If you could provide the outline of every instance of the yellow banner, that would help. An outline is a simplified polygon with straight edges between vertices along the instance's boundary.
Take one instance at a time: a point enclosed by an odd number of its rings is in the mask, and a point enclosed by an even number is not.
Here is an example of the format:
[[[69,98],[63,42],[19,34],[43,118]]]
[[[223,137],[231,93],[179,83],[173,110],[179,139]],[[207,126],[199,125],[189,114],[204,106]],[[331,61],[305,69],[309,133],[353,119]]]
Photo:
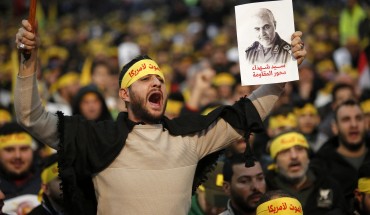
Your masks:
[[[302,206],[301,206],[300,202],[296,199],[288,197],[281,197],[283,198],[279,198],[273,199],[262,204],[257,207],[256,215],[268,215],[272,214],[277,215],[296,215],[303,214]]]

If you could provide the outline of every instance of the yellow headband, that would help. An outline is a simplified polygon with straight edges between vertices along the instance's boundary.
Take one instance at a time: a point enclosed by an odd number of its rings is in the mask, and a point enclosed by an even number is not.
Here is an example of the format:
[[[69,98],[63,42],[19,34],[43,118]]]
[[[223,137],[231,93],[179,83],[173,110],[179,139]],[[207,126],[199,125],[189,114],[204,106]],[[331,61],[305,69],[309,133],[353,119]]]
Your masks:
[[[57,178],[58,176],[58,166],[57,162],[51,165],[43,170],[41,174],[42,185],[43,184],[47,184],[51,181]],[[38,199],[41,203],[42,199],[42,196],[44,192],[45,191],[43,186],[42,186],[38,194]]]
[[[58,165],[56,161],[55,163],[44,169],[41,174],[41,179],[43,184],[46,184],[58,177]]]
[[[301,146],[305,148],[309,148],[309,146],[306,139],[303,135],[296,132],[288,132],[290,133],[283,134],[274,139],[271,143],[270,150],[270,156],[274,159],[275,159],[277,154],[282,151],[290,148],[294,146]]]
[[[317,115],[317,109],[311,104],[307,104],[301,108],[295,108],[294,111],[295,115],[299,116],[305,114],[310,114]]]
[[[69,86],[75,82],[79,82],[80,77],[78,76],[80,75],[74,72],[70,72],[60,77],[57,83],[58,88],[62,88],[68,86]]]
[[[360,178],[358,181],[358,188],[359,192],[367,193],[370,194],[370,178]]]
[[[0,135],[0,149],[2,149],[6,147],[17,145],[29,145],[31,148],[32,142],[32,137],[28,134],[25,132],[19,132],[21,133],[16,133],[5,135]]]
[[[282,127],[296,128],[297,127],[297,123],[295,115],[292,113],[290,113],[286,116],[282,115],[278,115],[270,118],[269,121],[269,127],[270,129],[274,129]]]
[[[156,62],[152,60],[148,59],[144,59],[137,62],[128,69],[126,73],[125,73],[121,82],[121,88],[127,88],[133,83],[142,77],[143,77],[150,74],[159,75],[164,81],[164,76]]]
[[[3,122],[10,122],[11,120],[11,116],[9,112],[5,110],[0,110],[0,123]]]
[[[256,215],[267,215],[271,214],[278,215],[296,215],[303,214],[302,207],[299,201],[296,199],[288,197],[281,197],[283,198],[279,198],[273,199],[262,204],[257,207],[256,211]]]
[[[364,113],[370,113],[370,99],[367,100],[362,102],[361,104],[361,108]]]

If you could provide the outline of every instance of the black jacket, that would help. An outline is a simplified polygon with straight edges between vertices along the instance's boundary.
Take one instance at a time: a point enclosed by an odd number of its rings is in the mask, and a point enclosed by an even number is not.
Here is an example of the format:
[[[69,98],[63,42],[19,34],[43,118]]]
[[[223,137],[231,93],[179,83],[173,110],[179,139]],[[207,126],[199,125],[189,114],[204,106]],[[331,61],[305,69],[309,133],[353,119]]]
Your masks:
[[[319,163],[313,162],[311,160],[308,172],[309,171],[313,176],[312,186],[303,189],[309,189],[311,190],[305,202],[301,202],[303,207],[303,211],[305,215],[337,215],[348,214],[348,209],[345,205],[344,196],[339,184],[337,183],[323,171]],[[274,171],[268,171],[266,175],[266,182],[268,189],[272,190],[279,189],[284,189],[283,187],[279,187],[277,183],[278,177],[278,173]],[[299,191],[295,192],[291,190],[284,190],[296,197],[299,201],[303,201],[300,198]]]
[[[336,151],[339,145],[338,138],[334,137],[329,139],[318,152],[315,159],[322,164],[322,166],[328,174],[340,184],[344,193],[347,204],[351,201],[354,196],[353,192],[357,185],[357,178],[358,170],[349,163]],[[370,161],[370,149],[368,151],[363,162]]]

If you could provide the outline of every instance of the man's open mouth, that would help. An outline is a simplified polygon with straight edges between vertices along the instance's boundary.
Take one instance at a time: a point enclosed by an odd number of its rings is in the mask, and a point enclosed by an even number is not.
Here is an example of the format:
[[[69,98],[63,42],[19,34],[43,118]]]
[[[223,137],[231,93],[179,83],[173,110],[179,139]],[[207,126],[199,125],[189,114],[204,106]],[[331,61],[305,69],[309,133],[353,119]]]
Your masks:
[[[162,95],[160,92],[154,92],[149,95],[149,99],[148,99],[150,103],[156,106],[160,106],[161,105]]]

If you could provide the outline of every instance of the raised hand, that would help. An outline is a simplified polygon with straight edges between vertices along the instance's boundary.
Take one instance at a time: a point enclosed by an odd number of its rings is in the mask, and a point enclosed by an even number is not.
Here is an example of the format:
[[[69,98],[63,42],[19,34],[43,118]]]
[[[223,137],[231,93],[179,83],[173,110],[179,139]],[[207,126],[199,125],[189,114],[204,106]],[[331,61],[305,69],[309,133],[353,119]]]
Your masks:
[[[307,53],[305,48],[304,43],[301,38],[303,34],[299,31],[297,31],[293,33],[291,37],[291,47],[292,53],[294,57],[297,60],[297,64],[300,65],[303,61]]]

